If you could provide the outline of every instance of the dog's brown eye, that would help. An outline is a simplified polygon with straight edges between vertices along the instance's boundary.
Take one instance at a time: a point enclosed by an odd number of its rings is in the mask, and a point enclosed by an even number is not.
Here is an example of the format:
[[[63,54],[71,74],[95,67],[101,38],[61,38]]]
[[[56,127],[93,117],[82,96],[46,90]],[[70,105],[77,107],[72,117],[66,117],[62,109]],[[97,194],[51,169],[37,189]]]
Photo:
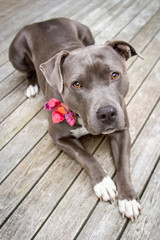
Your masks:
[[[112,72],[111,79],[114,80],[115,80],[119,78],[120,74],[116,72],[114,72],[113,74]]]
[[[81,88],[82,87],[80,83],[77,81],[73,83],[73,87],[77,88]]]

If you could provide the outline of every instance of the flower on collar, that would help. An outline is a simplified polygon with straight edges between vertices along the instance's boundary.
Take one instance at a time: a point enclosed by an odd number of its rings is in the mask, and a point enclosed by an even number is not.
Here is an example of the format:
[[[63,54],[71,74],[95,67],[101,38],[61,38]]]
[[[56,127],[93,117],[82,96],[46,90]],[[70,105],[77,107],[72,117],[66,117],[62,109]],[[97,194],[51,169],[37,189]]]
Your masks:
[[[52,98],[54,99],[50,99],[50,101],[46,102],[44,106],[44,109],[49,111],[53,111],[52,113],[52,117],[53,123],[58,123],[63,121],[66,120],[70,126],[73,126],[75,124],[76,120],[76,114],[74,112],[70,111],[68,107],[62,102],[61,103],[58,99]]]

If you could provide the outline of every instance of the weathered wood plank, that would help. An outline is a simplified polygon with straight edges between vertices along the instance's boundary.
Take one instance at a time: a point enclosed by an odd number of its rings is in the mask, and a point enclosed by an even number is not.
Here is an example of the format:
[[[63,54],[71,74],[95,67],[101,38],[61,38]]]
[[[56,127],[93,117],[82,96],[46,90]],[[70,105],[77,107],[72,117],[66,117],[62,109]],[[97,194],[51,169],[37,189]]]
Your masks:
[[[7,96],[0,101],[0,122],[1,122],[12,112],[25,100],[26,100],[25,91],[27,86],[26,82],[22,82],[22,84],[21,84]]]
[[[3,80],[15,70],[11,63],[9,61],[4,64],[0,66],[0,82]]]
[[[54,160],[60,153],[60,151],[55,145],[48,133],[33,150],[24,160],[14,171],[14,174],[12,174],[6,179],[5,183],[1,185],[0,190],[1,188],[1,207],[2,205],[1,214],[0,226],[2,223],[10,213],[24,197],[27,193],[44,173]],[[50,178],[50,182],[54,185],[52,181],[52,175]],[[3,201],[3,198],[7,199],[5,200],[7,201]],[[16,179],[15,176],[19,176]],[[27,181],[27,184],[24,183]]]
[[[103,4],[98,8],[94,9],[96,10],[88,14],[86,18],[84,18],[84,24],[88,24],[90,27],[90,21],[91,21],[93,25],[93,19],[96,20],[96,15],[99,19],[99,15],[101,15],[102,16],[105,12],[105,14],[109,13],[108,14],[113,17],[112,18],[113,20],[114,14],[116,17],[116,13],[117,14],[115,10],[118,10],[116,11],[121,12],[123,8],[123,3],[126,7],[125,2],[124,0],[119,8],[119,5],[113,8],[114,4],[115,6],[117,2],[118,4],[120,0],[114,0],[116,1],[111,1],[108,5],[108,2]],[[152,3],[151,7],[149,4],[149,9],[145,9],[142,12],[143,24],[145,23],[143,14],[145,13],[145,16],[149,18],[151,13],[150,10],[154,10],[157,9],[158,5],[158,2],[156,6],[156,4]],[[129,3],[128,0],[127,1],[126,3],[129,7]],[[40,18],[35,21],[42,20],[41,18]],[[131,36],[131,34],[128,34],[128,36]],[[76,11],[75,7],[74,10],[75,11]],[[49,19],[49,15],[48,13],[48,17]],[[138,22],[140,22],[139,20],[138,18]],[[67,15],[66,11],[65,14]],[[154,7],[154,9],[151,8]],[[76,18],[78,21],[77,17]],[[146,11],[148,10],[148,12]],[[128,31],[127,29],[126,31]]]
[[[77,8],[77,12],[74,11],[76,11],[75,6],[72,11],[73,13],[73,17],[70,11],[71,10],[69,7],[69,12],[64,11],[64,9],[61,10],[61,17],[63,14],[63,16],[71,18],[77,20],[82,21],[82,19],[85,21],[83,22],[89,26],[93,25],[93,21],[95,23],[99,17],[99,15],[97,14],[97,10],[93,11],[95,10],[93,9],[97,7],[97,3],[100,7],[98,8],[100,8],[98,13],[100,12],[101,12],[100,14],[102,17],[102,12],[104,11],[110,15],[115,14],[115,7],[120,12],[123,10],[121,6],[121,5],[123,6],[125,1],[120,2],[120,0],[108,1],[100,0],[102,1],[95,0],[95,1],[83,7],[82,8],[82,5],[80,9]],[[43,19],[40,17],[35,19],[34,22],[36,21],[40,21],[45,20],[45,14],[43,14]],[[85,12],[90,10],[91,11],[89,16],[91,17],[87,20]],[[47,18],[53,18],[53,13],[54,12],[48,13],[47,11]],[[7,58],[5,60],[0,54],[0,62],[2,62],[2,63],[7,61]],[[54,15],[54,17],[57,17],[59,13],[55,12]],[[128,2],[128,7],[132,0],[125,0]],[[10,42],[11,40],[12,39],[8,40],[5,42]],[[5,50],[4,52],[8,51],[9,50]],[[24,25],[25,25],[28,23],[26,22]],[[83,1],[79,2],[82,3],[82,2]],[[5,55],[7,56],[7,54]],[[79,14],[80,13],[82,14]],[[14,38],[14,35],[13,36]]]
[[[11,2],[14,6],[17,1],[15,0],[8,1],[4,0],[1,0],[0,3],[0,7],[1,11],[0,14],[0,18],[2,18],[4,13],[6,12],[4,11],[8,11],[8,9],[11,4]]]
[[[0,17],[0,23],[2,27],[3,25],[3,23],[6,22],[11,22],[10,20],[12,16],[17,15],[18,13],[23,11],[29,7],[31,7],[33,5],[33,1],[31,0],[14,1],[13,0],[11,1],[5,1],[9,4],[6,6],[5,5],[5,10],[3,6],[3,11],[1,8],[1,13],[2,13]],[[34,0],[34,4],[36,2],[38,2],[38,0]],[[4,4],[3,5],[4,7]]]
[[[110,23],[115,21],[115,18],[119,17],[122,13],[132,5],[134,1],[132,0],[124,0],[114,6],[108,10],[106,10],[104,14],[100,14],[98,19],[96,20],[96,24],[91,25],[93,34],[96,36],[101,32],[107,27],[111,24]]]
[[[74,0],[68,0],[64,2],[63,0],[58,0],[58,5],[56,1],[51,1],[51,0],[46,3],[45,1],[38,1],[38,4],[34,4],[34,7],[32,6],[26,10],[26,12],[19,13],[13,20],[12,18],[12,24],[14,24],[14,28],[10,29],[10,22],[6,23],[5,27],[6,25],[5,33],[2,28],[3,35],[1,35],[2,40],[3,40],[0,44],[0,48],[2,52],[3,51],[8,48],[15,35],[23,26],[37,21],[35,20],[40,16],[45,18],[43,19],[48,19],[48,13],[51,12],[53,13],[52,18],[57,11],[58,15],[60,11],[63,15],[63,12],[67,7],[68,2]],[[34,10],[34,14],[31,15],[30,13],[33,12]],[[72,7],[75,4],[71,4]],[[38,9],[42,9],[42,13],[40,10]],[[6,26],[8,23],[8,29],[7,26]],[[42,14],[43,11],[43,16]]]
[[[135,92],[143,82],[144,80],[148,75],[150,71],[156,63],[160,56],[159,50],[158,52],[157,50],[159,45],[160,37],[160,31],[153,39],[147,47],[143,52],[144,60],[142,61],[139,57],[134,63],[132,67],[128,70],[128,74],[130,82],[129,91],[125,99],[127,103],[128,102],[130,97],[134,95]]]
[[[51,10],[48,6],[49,12],[47,10],[47,14],[45,13],[44,12],[43,16],[38,16],[36,19],[36,16],[33,20],[33,22],[41,21],[51,18],[55,17],[54,18],[59,16],[59,10],[60,12],[60,16],[62,16],[72,18],[72,15],[74,15],[75,19],[78,20],[77,14],[79,13],[79,10],[82,10],[83,14],[81,17],[83,17],[85,9],[89,9],[93,10],[97,5],[98,4],[100,4],[104,2],[104,0],[100,0],[100,1],[97,0],[91,3],[92,4],[85,5],[85,0],[84,1],[80,1],[76,4],[76,8],[75,5],[69,4],[73,7],[67,7],[67,6],[62,7],[62,9],[58,7],[58,9],[51,8]],[[0,62],[2,62],[2,63],[7,61],[7,57],[5,60],[2,53],[2,57],[0,54]],[[26,20],[24,24],[25,25],[29,24],[28,23],[26,18]],[[16,33],[16,30],[14,35],[12,32],[13,37],[11,38],[13,38]],[[7,49],[3,52],[7,52],[9,50]],[[121,1],[119,0],[114,0],[113,2],[116,1]],[[11,39],[7,41],[8,42],[12,41],[11,40]],[[80,20],[82,19],[80,18],[79,18]],[[7,56],[7,55],[8,54],[4,55]],[[111,2],[112,4],[112,1],[110,1]],[[88,6],[91,5],[90,7]],[[67,4],[66,2],[65,4]],[[67,8],[67,12],[66,10]],[[17,30],[18,32],[18,29]]]
[[[1,224],[9,214],[27,193],[37,181],[38,177],[40,177],[54,160],[60,152],[57,147],[53,145],[53,141],[49,135],[47,134],[33,150],[14,171],[14,173],[9,176],[1,186],[1,194],[2,204],[3,208],[1,212]],[[38,190],[39,193],[43,195],[48,189],[52,188],[52,190],[49,194],[45,195],[45,201],[50,201],[51,194],[53,194],[52,202],[49,203],[48,206],[44,205],[50,210],[52,205],[56,205],[68,187],[70,185],[81,169],[80,165],[74,162],[72,158],[63,153],[54,163],[47,172],[44,177],[42,181],[42,185],[38,185],[38,188],[44,186],[44,191]],[[99,143],[101,136],[96,136],[88,141],[87,137],[85,140],[86,144],[88,142],[87,146],[88,152],[93,152],[95,148]],[[64,168],[67,170],[63,173]],[[52,154],[56,151],[56,155]],[[15,180],[15,173],[17,177]],[[12,198],[8,197],[12,195]],[[65,183],[63,182],[65,178]]]
[[[25,25],[35,22],[36,22],[36,17],[38,21],[39,14],[41,17],[39,18],[42,18],[42,16],[40,12],[39,13],[39,8],[43,8],[44,13],[43,16],[44,19],[48,19],[48,8],[52,13],[52,14],[62,7],[65,6],[65,3],[66,5],[68,1],[72,1],[71,0],[65,1],[59,0],[59,4],[57,7],[57,3],[52,1],[48,1],[48,5],[47,3],[46,5],[44,1],[38,1],[38,5],[36,2],[27,8],[27,10],[21,12],[15,17],[14,15],[12,20],[14,24],[14,29],[12,26],[12,32],[11,30],[8,26],[8,29],[6,26],[5,31],[1,30],[3,34],[8,34],[9,35],[5,35],[4,38],[8,38],[0,44],[0,49],[6,49],[5,51],[9,51],[5,48],[8,48],[10,43],[13,39],[18,31]],[[33,15],[30,15],[29,13],[34,10],[35,7],[36,9]],[[11,18],[10,20],[9,18],[8,25],[10,25]],[[64,10],[63,8],[62,8],[62,15]],[[4,37],[2,36],[1,36],[2,38]],[[6,33],[5,32],[6,30]],[[2,56],[3,58],[3,55]]]
[[[49,1],[47,5],[45,2],[46,1],[39,1],[35,0],[37,1],[32,2],[32,4],[22,11],[20,11],[15,15],[11,16],[9,20],[8,18],[8,21],[4,22],[4,24],[0,26],[1,36],[0,35],[0,40],[2,41],[14,32],[22,27],[25,23],[27,21],[31,23],[34,19],[40,15],[41,15],[41,12],[38,10],[43,8],[44,12],[49,10],[49,5],[51,9],[52,8],[57,8],[57,3],[54,1]],[[58,9],[61,4],[63,0],[59,0],[59,2]],[[12,28],[10,28],[10,25],[12,21]],[[73,0],[68,0],[65,2],[71,1]],[[34,14],[29,14],[32,12],[34,12]]]
[[[39,141],[44,135],[47,132],[48,122],[46,114],[43,109],[21,130],[17,135],[16,135],[12,141],[8,143],[6,147],[1,150],[0,157],[0,167],[1,171],[0,178],[0,182],[4,180],[4,179],[21,161],[31,150]]]
[[[17,7],[20,12],[21,6],[22,8],[24,4],[26,8],[27,7],[26,5],[32,0],[25,0],[21,1],[13,0],[8,1],[4,0],[5,1],[1,0],[0,5],[1,12],[0,15],[0,19],[2,22],[3,24],[3,19],[6,19],[4,18],[12,13],[10,12],[15,12],[17,9]]]
[[[104,29],[104,23],[101,24],[103,25],[99,25],[97,33],[99,35],[96,37],[96,41],[99,43],[103,43],[107,40],[105,39],[111,39],[117,34],[131,21],[131,19],[135,18],[135,17],[149,2],[148,0],[146,1],[134,1],[134,3],[128,8],[123,12],[121,14],[118,18],[115,18],[115,20],[111,19],[108,23],[108,28],[107,25]],[[114,28],[114,32],[113,30]]]
[[[131,40],[140,29],[147,23],[156,12],[158,12],[160,6],[160,2],[158,1],[151,1],[151,3],[147,6],[124,28],[118,35],[118,38],[121,39],[125,39],[127,41],[131,41]],[[117,36],[115,36],[116,37],[117,39]]]
[[[159,239],[160,233],[160,210],[159,206],[160,200],[160,180],[159,182],[160,176],[160,163],[159,163],[152,175],[152,176],[146,189],[141,200],[142,202],[142,206],[143,212],[141,216],[140,221],[136,221],[134,224],[129,223],[126,230],[125,231],[121,238],[123,240],[128,239],[126,240],[131,240],[144,239],[148,240],[150,239],[155,240]]]
[[[54,188],[59,187],[58,194],[59,199],[64,194],[64,190],[63,186],[68,182],[68,184],[64,187],[69,186],[79,172],[81,167],[77,164],[68,156],[64,155],[55,162],[41,180],[35,187],[30,194],[26,199],[15,212],[4,226],[5,232],[11,232],[14,236],[19,237],[23,235],[23,239],[28,239],[38,228],[42,223],[45,217],[47,216],[49,209],[54,209],[57,203],[57,189]],[[68,191],[71,192],[71,197],[68,198],[74,201],[79,202],[79,206],[83,206],[83,210],[78,208],[72,207],[75,208],[71,210],[72,214],[72,220],[79,216],[79,222],[74,221],[68,222],[68,219],[66,219],[63,212],[63,226],[61,226],[61,232],[66,231],[65,222],[66,221],[69,228],[67,231],[67,236],[64,234],[65,238],[69,236],[69,230],[74,235],[78,231],[79,227],[83,222],[86,216],[92,208],[96,202],[96,198],[92,192],[92,195],[90,189],[89,196],[90,194],[89,200],[87,197],[87,205],[82,203],[83,195],[84,197],[88,196],[88,188],[91,187],[88,180],[88,185],[82,181],[89,177],[85,177],[86,172],[83,172],[81,181],[79,177],[75,184],[81,193],[81,198],[74,200],[75,190],[72,185],[72,189]],[[105,169],[107,169],[110,174],[114,172],[114,167],[111,158],[110,154],[108,154],[108,148],[103,145],[100,149],[96,154],[97,159],[99,160]],[[65,207],[67,210],[67,204],[71,203],[66,195],[63,201],[59,205],[53,216],[54,218],[56,212],[56,219],[59,219],[61,208]],[[136,136],[142,126],[138,123],[140,118],[135,120],[134,125],[137,132],[135,135]],[[32,216],[32,223],[28,223],[28,218],[30,218],[31,209],[35,209],[34,213]],[[20,222],[20,216],[23,214],[24,217],[25,215],[24,222]],[[25,234],[23,230],[27,224],[28,228]],[[42,207],[41,199],[45,199],[45,203]],[[72,223],[77,224],[78,227],[72,228]],[[50,194],[51,195],[55,196],[56,202],[54,202],[54,198],[50,198]],[[56,221],[50,221],[57,226]],[[44,218],[40,220],[41,213]],[[150,78],[156,78],[153,74]],[[137,99],[139,105],[142,102]],[[133,114],[132,112],[129,117],[132,118]],[[144,116],[144,122],[146,118],[146,112]],[[67,165],[69,161],[71,168]],[[148,109],[148,115],[151,110]],[[62,187],[62,193],[59,192]],[[52,183],[49,179],[53,179]],[[77,186],[80,180],[80,185]],[[145,86],[143,91],[145,93]],[[62,164],[60,168],[59,164]],[[14,218],[17,221],[13,221]],[[18,231],[16,230],[18,225]],[[89,140],[87,143],[90,144]],[[58,182],[57,178],[60,179]],[[155,72],[157,73],[157,68]],[[143,98],[143,95],[140,96]],[[35,207],[38,206],[38,209]],[[10,236],[5,235],[6,237]],[[64,168],[65,170],[63,174]],[[92,199],[90,202],[90,198]],[[139,114],[142,115],[142,113]],[[90,145],[93,146],[93,144]],[[58,183],[58,185],[55,184]]]
[[[0,99],[4,98],[4,97],[12,91],[23,82],[25,78],[24,74],[21,73],[17,71],[14,71],[12,74],[3,81],[0,84]]]
[[[18,24],[14,23],[14,24],[15,28],[15,29],[12,33],[10,27],[9,28],[5,30],[8,31],[8,36],[4,36],[4,40],[5,39],[0,45],[1,52],[3,49],[3,51],[0,55],[0,60],[1,64],[7,61],[8,59],[8,48],[10,43],[13,39],[18,31],[24,26],[28,24],[36,21],[36,17],[38,18],[40,14],[42,17],[40,10],[37,16],[35,13],[35,11],[33,15],[27,14],[26,13],[24,17],[23,13],[27,10],[25,9],[22,13],[20,10],[19,12],[21,15],[19,16],[16,15],[16,18],[15,17],[15,13],[12,21],[14,22],[14,20],[15,19],[17,20]],[[45,2],[46,1],[34,1],[34,5],[36,8],[37,9],[43,9],[44,12],[43,17],[46,16],[47,19],[47,15],[48,9],[52,9],[54,15],[54,4],[57,5],[57,3],[54,3],[53,5],[53,1],[48,1],[47,5]],[[33,6],[33,2],[32,0],[30,5],[28,5],[27,11],[32,12],[34,8]],[[64,1],[60,0],[59,1],[59,7],[57,8],[60,8],[62,2]],[[7,24],[10,25],[11,19],[10,17]],[[1,25],[2,29],[1,28],[1,32],[3,32],[4,25]],[[62,15],[64,10],[64,8],[62,11]],[[21,19],[21,16],[22,14],[23,16]],[[63,6],[65,3],[61,6],[63,7]],[[45,7],[43,6],[44,4],[45,6]],[[40,7],[39,5],[40,2]],[[66,0],[65,2],[67,2]],[[50,5],[51,3],[51,7]],[[22,20],[23,18],[23,22]]]
[[[136,190],[140,193],[142,191],[145,184],[148,179],[148,177],[151,173],[157,160],[159,154],[160,142],[160,133],[155,136],[155,132],[160,131],[159,127],[158,118],[160,111],[160,104],[158,104],[147,123],[132,149],[131,162],[131,172],[133,182],[136,186]],[[101,236],[101,240],[106,239],[117,239],[118,236],[126,220],[121,218],[120,214],[119,214],[117,206],[104,203],[99,203],[89,220],[77,239],[93,239],[97,239]],[[145,213],[145,209],[142,208],[142,217]],[[46,228],[42,230],[43,234],[46,229],[46,234],[49,229]],[[138,222],[141,222],[141,215],[138,220]],[[39,234],[40,237],[45,236]]]
[[[160,66],[160,61],[158,61],[158,62],[143,84],[142,86],[131,101],[131,103],[128,107],[128,113],[130,117],[131,115],[130,122],[130,129],[131,139],[133,139],[137,134],[137,132],[135,132],[135,128],[133,126],[137,120],[138,118],[138,126],[140,129],[143,125],[144,121],[144,119],[147,119],[148,115],[149,112],[153,109],[156,102],[160,96],[159,87],[160,89],[160,76],[159,72]],[[153,80],[154,78],[154,82]]]
[[[0,53],[0,66],[7,62],[8,60],[8,49],[4,50],[4,51]]]
[[[6,119],[1,123],[0,127],[1,135],[0,144],[0,148],[1,148],[8,143],[15,134],[20,131],[33,116],[37,114],[37,113],[42,107],[44,103],[44,98],[41,92],[38,97],[35,99],[28,99],[22,104]]]
[[[86,17],[87,14],[94,11],[94,10],[100,6],[105,5],[107,2],[108,4],[108,1],[100,0],[95,0],[91,2],[87,2],[83,8],[79,9],[79,11],[77,11],[74,15],[73,13],[72,19],[79,20],[77,19],[81,20]]]
[[[117,4],[120,3],[120,0],[116,0],[112,1],[108,0],[110,1],[105,1],[104,3],[100,5],[91,12],[90,12],[81,19],[81,22],[84,24],[89,26],[90,28],[91,26],[91,25],[95,24],[97,20],[98,20],[100,16],[103,16],[108,13],[112,14],[112,8],[116,7]]]
[[[131,41],[131,44],[133,44],[137,50],[137,51],[142,52],[150,42],[155,35],[156,35],[160,28],[159,29],[160,15],[160,11],[158,11],[151,19],[136,35]],[[136,60],[135,58],[131,58],[128,62],[129,64],[134,62]],[[128,64],[127,65],[128,67]]]

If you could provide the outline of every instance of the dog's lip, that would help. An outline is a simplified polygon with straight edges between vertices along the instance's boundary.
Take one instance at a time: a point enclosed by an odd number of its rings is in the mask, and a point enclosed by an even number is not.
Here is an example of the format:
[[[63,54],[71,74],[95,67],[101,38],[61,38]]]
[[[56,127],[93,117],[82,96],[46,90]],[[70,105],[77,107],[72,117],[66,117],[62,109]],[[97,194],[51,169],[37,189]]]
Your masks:
[[[129,128],[126,127],[124,127],[119,129],[117,128],[109,128],[105,131],[101,133],[103,134],[109,134],[113,133],[117,131],[122,131]]]
[[[113,128],[107,128],[105,131],[101,132],[95,132],[89,131],[86,125],[85,126],[85,127],[89,133],[93,135],[97,135],[104,134],[105,135],[106,134],[110,134],[118,130],[119,129]]]
[[[114,128],[110,128],[106,129],[103,133],[102,131],[102,134],[109,134],[114,132],[118,129]]]

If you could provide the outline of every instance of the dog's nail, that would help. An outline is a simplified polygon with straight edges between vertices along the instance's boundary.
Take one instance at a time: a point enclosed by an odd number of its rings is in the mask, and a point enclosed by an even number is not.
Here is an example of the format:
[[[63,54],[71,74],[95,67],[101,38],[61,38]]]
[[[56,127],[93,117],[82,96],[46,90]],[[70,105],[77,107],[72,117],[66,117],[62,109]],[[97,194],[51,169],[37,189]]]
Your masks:
[[[101,195],[100,198],[99,198],[102,203],[103,199]]]
[[[139,213],[141,216],[141,209],[139,207],[138,211],[139,209]]]
[[[118,196],[118,191],[116,191],[115,199],[116,198],[117,200]]]
[[[122,213],[122,217],[124,220],[125,215],[123,211]]]
[[[131,221],[134,222],[134,218],[135,217],[131,216]]]
[[[110,198],[109,202],[112,204],[113,204],[113,198]]]
[[[110,200],[111,204],[114,204],[115,203],[115,199],[113,198]]]

